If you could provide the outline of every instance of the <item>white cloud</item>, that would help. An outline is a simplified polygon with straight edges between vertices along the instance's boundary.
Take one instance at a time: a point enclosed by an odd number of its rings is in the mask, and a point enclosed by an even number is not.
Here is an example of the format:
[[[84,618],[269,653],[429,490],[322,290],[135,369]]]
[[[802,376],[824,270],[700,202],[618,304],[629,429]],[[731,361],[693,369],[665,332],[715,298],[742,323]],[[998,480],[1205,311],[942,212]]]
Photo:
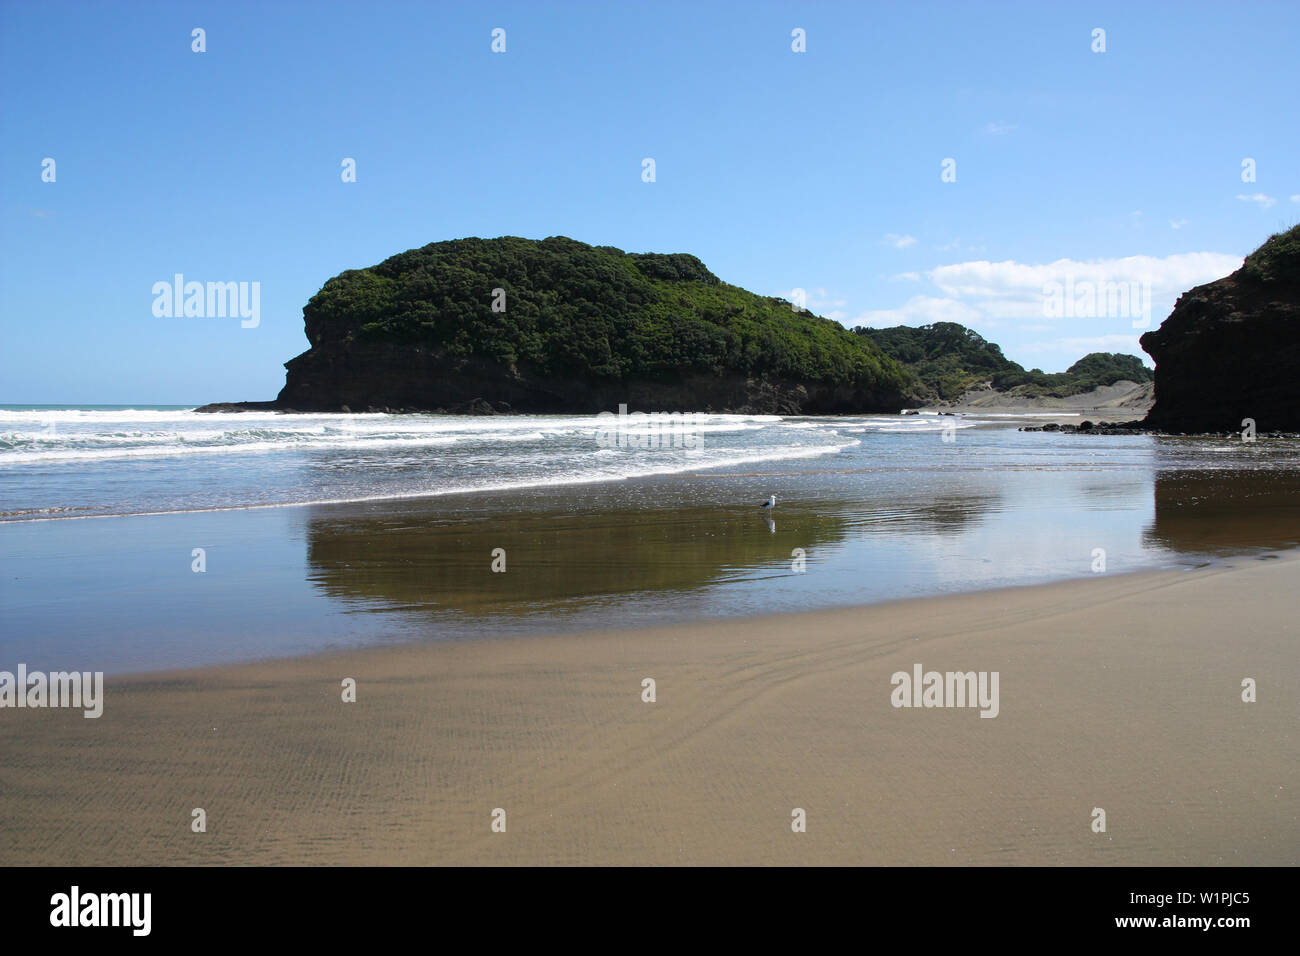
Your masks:
[[[1171,255],[1164,258],[1141,256],[1086,261],[1062,259],[1046,264],[1031,265],[1008,261],[998,262],[974,261],[942,266],[928,272],[927,277],[948,296],[961,299],[976,299],[995,306],[1024,302],[1041,304],[1044,286],[1056,282],[1147,282],[1155,290],[1179,292],[1229,274],[1241,265],[1241,257],[1216,253],[1202,252]]]
[[[1070,332],[1123,330],[1126,334],[1115,340],[1128,344],[1136,342],[1132,321],[1146,319],[1154,327],[1168,314],[1178,296],[1189,289],[1228,275],[1243,263],[1239,256],[1198,251],[1164,257],[1137,256],[1087,261],[1062,259],[1046,264],[970,261],[937,267],[922,274],[934,285],[937,294],[915,294],[900,307],[862,312],[852,324],[880,327],[949,321],[980,329],[1053,323],[1048,327]],[[1091,313],[1080,307],[1067,312],[1048,308],[1049,302],[1062,301],[1048,290],[1059,290],[1075,302],[1087,283],[1101,295]],[[1134,290],[1130,305],[1112,307],[1102,290],[1123,287]]]
[[[898,249],[906,248],[915,244],[918,240],[914,237],[910,235],[903,235],[890,233],[884,236],[882,242],[893,246]]]
[[[1290,197],[1291,202],[1300,203],[1300,194],[1295,194]]]
[[[891,277],[892,280],[897,281],[920,281],[922,275],[918,272],[904,272]]]
[[[1011,124],[999,122],[990,122],[983,127],[983,132],[990,135],[1002,135],[1017,128],[1016,124]]]
[[[977,255],[985,251],[985,246],[982,244],[974,244],[965,243],[959,237],[946,244],[936,246],[935,249],[940,252],[947,252],[960,250],[969,255]]]
[[[1031,343],[1018,347],[1018,353],[1043,353],[1060,352],[1077,355],[1101,351],[1141,355],[1142,351],[1138,341],[1140,335],[1114,334],[1089,337],[1066,337],[1051,341]]]
[[[1262,193],[1257,193],[1253,194],[1239,194],[1235,197],[1241,201],[1254,203],[1264,209],[1272,207],[1276,202],[1275,198]]]
[[[1178,219],[1176,220],[1169,220],[1170,227],[1174,230],[1179,230],[1189,221],[1185,219]]]

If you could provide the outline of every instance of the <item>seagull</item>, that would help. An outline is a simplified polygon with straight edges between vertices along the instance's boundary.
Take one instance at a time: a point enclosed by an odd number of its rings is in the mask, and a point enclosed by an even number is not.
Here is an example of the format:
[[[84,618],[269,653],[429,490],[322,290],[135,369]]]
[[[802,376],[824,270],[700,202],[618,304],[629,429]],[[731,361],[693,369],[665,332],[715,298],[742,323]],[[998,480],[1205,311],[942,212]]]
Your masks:
[[[776,501],[776,495],[771,495],[767,501],[759,506],[766,511],[775,507]]]

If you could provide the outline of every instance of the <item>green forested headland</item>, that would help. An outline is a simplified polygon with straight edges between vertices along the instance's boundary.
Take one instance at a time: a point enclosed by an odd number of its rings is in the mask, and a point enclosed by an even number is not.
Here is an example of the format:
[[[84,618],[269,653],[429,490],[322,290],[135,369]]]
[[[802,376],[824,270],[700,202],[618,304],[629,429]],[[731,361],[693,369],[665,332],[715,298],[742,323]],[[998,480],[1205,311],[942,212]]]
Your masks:
[[[786,300],[761,296],[721,281],[692,254],[631,254],[609,246],[593,246],[563,237],[534,240],[508,237],[438,242],[399,254],[369,268],[346,271],[328,281],[303,309],[311,345],[334,341],[409,343],[435,348],[449,356],[491,360],[510,370],[525,368],[548,376],[608,381],[672,378],[689,372],[762,376],[839,386],[859,386],[876,393],[902,392],[909,377],[874,344],[833,321],[793,310]],[[504,311],[493,311],[493,301],[503,302]]]

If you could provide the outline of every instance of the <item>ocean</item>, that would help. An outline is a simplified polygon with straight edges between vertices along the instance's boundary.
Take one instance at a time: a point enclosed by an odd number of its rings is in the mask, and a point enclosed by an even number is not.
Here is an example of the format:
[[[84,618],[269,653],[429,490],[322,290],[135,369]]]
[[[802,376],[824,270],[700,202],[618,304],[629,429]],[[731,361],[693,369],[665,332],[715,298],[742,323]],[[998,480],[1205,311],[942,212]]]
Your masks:
[[[1261,558],[1300,542],[1300,442],[1023,433],[1012,416],[871,415],[822,418],[736,415],[638,416],[526,416],[197,414],[187,407],[52,407],[0,405],[0,658],[39,667],[142,671],[294,655],[398,641],[481,639],[831,607],[1146,569]],[[769,515],[757,507],[773,493],[779,502]]]

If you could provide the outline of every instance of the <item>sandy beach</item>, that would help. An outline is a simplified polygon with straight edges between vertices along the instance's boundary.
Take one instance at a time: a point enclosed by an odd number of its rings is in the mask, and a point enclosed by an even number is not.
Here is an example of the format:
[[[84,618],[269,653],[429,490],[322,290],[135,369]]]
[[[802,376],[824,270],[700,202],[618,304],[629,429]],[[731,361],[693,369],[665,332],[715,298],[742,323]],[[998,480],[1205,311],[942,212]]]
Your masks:
[[[406,645],[237,666],[108,679],[103,717],[96,720],[70,710],[9,710],[0,771],[0,864],[20,864],[863,864],[1280,865],[1300,863],[1300,683],[1295,616],[1300,561],[1286,555],[1238,558],[1196,569],[1103,575],[1047,585],[649,630]],[[984,720],[976,708],[897,708],[891,705],[891,674],[924,670],[999,672],[998,715]],[[1242,702],[1242,680],[1258,681],[1258,701]],[[192,809],[206,810],[206,833],[191,832]],[[342,701],[343,679],[356,679],[356,703]],[[791,831],[794,808],[806,811],[807,832]],[[1092,832],[1094,807],[1106,812],[1106,833]],[[656,701],[642,701],[644,678],[655,679]],[[506,811],[505,833],[491,830],[496,808]]]

